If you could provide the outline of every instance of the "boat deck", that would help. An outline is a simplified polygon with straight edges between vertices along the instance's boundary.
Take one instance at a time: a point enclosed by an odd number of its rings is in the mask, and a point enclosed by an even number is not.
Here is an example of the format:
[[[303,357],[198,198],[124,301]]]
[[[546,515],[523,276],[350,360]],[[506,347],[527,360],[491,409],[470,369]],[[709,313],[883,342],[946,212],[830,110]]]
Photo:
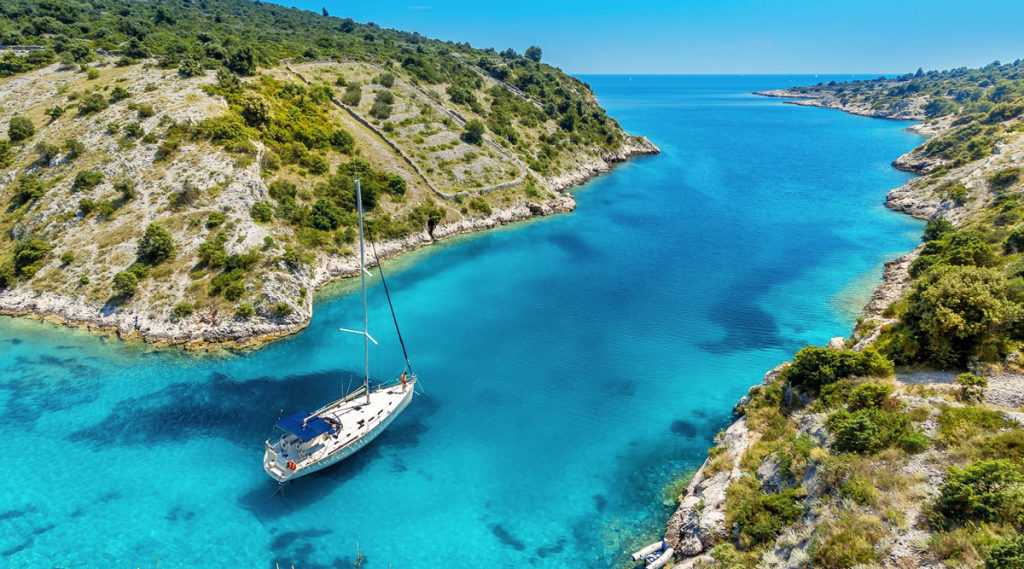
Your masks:
[[[326,420],[334,429],[334,433],[326,433],[306,442],[289,433],[272,443],[268,442],[264,462],[265,469],[274,479],[283,480],[293,478],[304,470],[319,465],[326,459],[350,446],[354,445],[388,420],[392,414],[404,408],[414,389],[414,382],[410,382],[404,391],[400,386],[383,387],[371,392],[368,404],[365,394],[351,399],[346,398],[334,402],[312,414]],[[290,460],[295,463],[294,471],[287,466]]]

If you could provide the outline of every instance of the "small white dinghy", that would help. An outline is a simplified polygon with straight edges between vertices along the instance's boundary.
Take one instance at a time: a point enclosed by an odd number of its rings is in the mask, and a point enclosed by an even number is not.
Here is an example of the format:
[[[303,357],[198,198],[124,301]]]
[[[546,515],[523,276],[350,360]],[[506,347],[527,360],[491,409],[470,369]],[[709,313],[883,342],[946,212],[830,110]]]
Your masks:
[[[643,560],[646,569],[659,569],[665,566],[673,556],[674,550],[664,541],[660,541],[651,544],[635,552],[631,556],[631,560],[635,562]]]

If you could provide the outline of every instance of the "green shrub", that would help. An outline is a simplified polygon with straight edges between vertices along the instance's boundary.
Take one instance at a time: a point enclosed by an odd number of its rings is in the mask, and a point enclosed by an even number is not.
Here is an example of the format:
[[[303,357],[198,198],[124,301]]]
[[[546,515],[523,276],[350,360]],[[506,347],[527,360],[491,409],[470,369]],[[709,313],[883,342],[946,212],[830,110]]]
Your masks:
[[[195,307],[192,303],[186,302],[180,302],[175,305],[173,309],[173,315],[177,318],[184,318],[189,316],[194,313]]]
[[[994,269],[963,266],[934,269],[919,281],[907,297],[907,308],[897,331],[909,340],[890,347],[892,355],[902,363],[926,361],[933,365],[946,368],[957,367],[963,368],[970,357],[981,357],[987,360],[1002,358],[1011,350],[1007,343],[1007,333],[1022,316],[1022,307],[1009,299],[1011,292],[1004,274]]]
[[[39,155],[41,160],[47,165],[60,154],[60,148],[55,145],[42,141],[36,144],[35,149]]]
[[[41,264],[53,247],[47,242],[38,238],[26,238],[15,241],[13,264],[13,278],[31,278],[41,268]]]
[[[39,198],[43,196],[47,189],[46,184],[42,181],[34,174],[22,174],[19,178],[16,196],[16,200],[21,203],[28,202]]]
[[[350,154],[353,152],[355,144],[355,140],[353,136],[346,131],[341,129],[336,129],[330,136],[330,144],[338,151],[346,154]]]
[[[342,97],[342,103],[351,106],[358,106],[361,99],[361,85],[357,82],[349,82],[346,87],[346,91]]]
[[[934,508],[933,522],[948,527],[970,523],[1007,523],[1024,528],[1024,476],[1021,465],[1009,460],[1000,459],[978,461],[962,469],[954,467],[950,468],[946,475]]]
[[[173,257],[175,252],[175,248],[173,239],[167,230],[155,224],[151,223],[147,227],[143,236],[138,245],[137,253],[140,260],[149,265],[157,265]]]
[[[245,291],[245,285],[240,281],[236,281],[231,283],[224,288],[224,295],[227,300],[232,301],[236,301],[241,298]]]
[[[852,500],[861,505],[872,506],[878,503],[878,494],[872,482],[866,478],[858,475],[852,475],[840,488],[839,495],[844,498]]]
[[[1003,244],[1004,253],[1009,254],[1015,254],[1024,251],[1024,226],[1013,229],[1005,240]]]
[[[985,561],[984,569],[1024,569],[1024,535],[1017,536],[1004,539],[997,542],[992,546],[987,555]]]
[[[882,404],[892,393],[892,387],[887,385],[882,385],[870,383],[866,383],[859,386],[852,390],[848,398],[848,406],[850,411],[869,408],[880,408]]]
[[[214,228],[224,223],[225,219],[224,213],[219,211],[212,211],[208,216],[205,225],[208,229]]]
[[[813,346],[807,346],[798,351],[792,364],[781,372],[780,379],[794,386],[816,393],[824,386],[846,377],[855,376],[865,377],[870,376],[885,377],[893,373],[893,363],[872,349],[867,349],[861,352],[850,350],[836,350]]]
[[[79,107],[78,114],[81,116],[85,116],[101,112],[109,107],[108,101],[101,95],[97,93],[92,93],[82,97]]]
[[[804,511],[801,502],[804,495],[801,487],[788,488],[776,494],[765,494],[755,480],[731,485],[727,491],[727,514],[728,522],[738,536],[738,543],[742,548],[747,549],[772,540],[786,527],[798,520]]]
[[[290,315],[293,310],[291,306],[285,303],[275,303],[271,309],[271,314],[278,318],[284,318]]]
[[[60,258],[62,265],[67,266],[74,262],[75,258],[75,254],[71,251],[67,251],[62,254]]]
[[[484,214],[485,215],[489,215],[493,212],[490,206],[482,197],[475,197],[469,201],[468,205],[471,210],[474,210]]]
[[[988,180],[993,192],[1002,192],[1010,188],[1019,179],[1020,173],[1020,168],[1008,168],[996,172],[989,176]]]
[[[909,419],[905,414],[874,408],[866,408],[851,412],[844,410],[837,411],[828,417],[827,425],[835,436],[835,448],[840,451],[864,454],[874,454],[888,447],[900,445],[902,439],[913,432]]]
[[[378,100],[372,106],[369,113],[372,117],[382,120],[386,119],[391,116],[392,109],[391,105],[382,102]]]
[[[90,191],[104,181],[104,176],[101,172],[90,170],[79,171],[74,180],[73,187],[75,191]]]
[[[258,222],[265,223],[272,220],[274,213],[274,209],[271,203],[263,201],[259,201],[252,206],[250,212],[252,219]]]
[[[981,401],[984,395],[984,390],[988,385],[988,379],[984,377],[979,376],[969,373],[963,373],[957,376],[956,381],[960,385],[959,400],[967,402],[977,402]]]
[[[466,123],[464,132],[462,133],[461,138],[466,143],[475,145],[479,145],[483,142],[484,124],[478,120],[474,119]]]
[[[183,57],[179,64],[178,71],[181,76],[187,78],[201,76],[205,74],[200,64],[195,59],[187,57]]]
[[[130,97],[130,93],[125,89],[121,86],[116,86],[111,92],[110,98],[111,102],[117,102],[121,101]]]
[[[31,120],[27,117],[18,115],[12,118],[9,123],[8,132],[8,136],[11,142],[19,142],[27,139],[35,134],[35,127]]]
[[[83,155],[86,150],[85,145],[76,139],[71,139],[65,140],[64,148],[68,153],[68,159],[71,160],[75,159]]]
[[[252,317],[255,313],[255,309],[250,303],[246,302],[241,302],[236,308],[235,317],[241,319],[248,319]]]
[[[130,271],[121,271],[114,276],[113,283],[113,290],[116,296],[131,297],[136,293],[138,285],[138,279],[134,273]]]
[[[114,189],[120,193],[123,200],[128,201],[135,197],[135,185],[134,181],[127,177],[123,177],[115,181],[113,185]]]
[[[89,216],[95,208],[95,201],[89,198],[83,198],[79,200],[78,205],[79,210],[82,212],[83,216]]]
[[[393,87],[395,80],[395,78],[393,74],[389,72],[384,72],[377,78],[377,82],[381,85],[389,89]]]

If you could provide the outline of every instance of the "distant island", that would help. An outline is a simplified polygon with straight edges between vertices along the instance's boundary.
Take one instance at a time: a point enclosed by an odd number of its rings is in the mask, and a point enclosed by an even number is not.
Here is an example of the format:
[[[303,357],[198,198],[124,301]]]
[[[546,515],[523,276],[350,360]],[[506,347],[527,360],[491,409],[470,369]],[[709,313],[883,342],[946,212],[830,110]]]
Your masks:
[[[574,210],[575,201],[562,191],[631,156],[659,152],[646,138],[630,136],[601,108],[588,85],[542,62],[542,49],[494,51],[291,8],[242,0],[174,4],[117,0],[99,3],[29,0],[9,0],[0,9],[0,312],[40,316],[161,343],[243,345],[301,330],[311,319],[313,292],[334,279],[356,274],[354,181],[360,178],[370,234],[382,259],[454,235],[540,215]]]
[[[913,129],[931,138],[892,165],[921,175],[888,193],[887,206],[928,221],[919,248],[886,265],[883,281],[849,338],[833,338],[826,347],[806,347],[766,375],[735,408],[736,421],[721,434],[694,478],[677,481],[681,504],[668,523],[665,539],[677,551],[676,568],[812,567],[830,569],[858,567],[982,567],[989,569],[1024,568],[1024,327],[1024,78],[1024,63],[994,64],[978,69],[918,72],[898,77],[825,84],[757,93],[787,99],[787,103],[832,108],[864,116],[920,121]]]

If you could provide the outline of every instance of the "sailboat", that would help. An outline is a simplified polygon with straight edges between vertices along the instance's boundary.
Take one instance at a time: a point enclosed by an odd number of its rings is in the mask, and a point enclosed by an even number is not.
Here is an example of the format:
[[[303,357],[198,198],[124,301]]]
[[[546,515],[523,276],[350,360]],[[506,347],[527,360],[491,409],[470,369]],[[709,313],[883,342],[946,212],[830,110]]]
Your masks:
[[[405,359],[406,368],[395,382],[369,387],[369,342],[377,343],[368,332],[366,277],[363,216],[360,181],[356,180],[356,200],[359,224],[360,264],[363,311],[363,330],[339,329],[363,336],[364,350],[364,381],[357,389],[309,414],[300,413],[280,418],[274,425],[285,432],[275,441],[266,440],[263,468],[270,477],[281,483],[321,470],[339,462],[364,447],[385,430],[388,426],[411,402],[418,378],[413,374],[392,306],[392,314]],[[382,282],[390,306],[390,295],[387,291],[387,284],[381,271]]]

